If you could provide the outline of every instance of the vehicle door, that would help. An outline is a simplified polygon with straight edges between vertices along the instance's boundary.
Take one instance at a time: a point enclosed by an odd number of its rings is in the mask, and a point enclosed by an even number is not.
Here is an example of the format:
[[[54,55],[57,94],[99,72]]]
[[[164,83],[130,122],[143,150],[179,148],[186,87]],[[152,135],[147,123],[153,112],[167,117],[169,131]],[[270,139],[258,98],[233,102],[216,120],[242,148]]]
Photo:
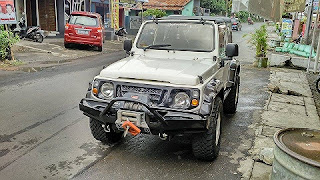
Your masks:
[[[225,84],[224,88],[225,87],[228,80],[230,64],[231,61],[229,60],[227,60],[225,52],[227,43],[228,43],[228,34],[226,26],[220,26],[219,29],[219,55],[221,62],[221,69],[223,73],[222,78],[222,80]]]

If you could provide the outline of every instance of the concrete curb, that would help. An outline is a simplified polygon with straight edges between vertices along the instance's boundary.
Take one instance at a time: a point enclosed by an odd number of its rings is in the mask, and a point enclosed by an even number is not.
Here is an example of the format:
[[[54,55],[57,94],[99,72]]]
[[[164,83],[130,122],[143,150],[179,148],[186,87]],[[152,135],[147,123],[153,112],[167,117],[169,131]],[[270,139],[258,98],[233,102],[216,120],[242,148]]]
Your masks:
[[[257,180],[268,179],[272,171],[273,153],[273,149],[275,145],[273,141],[273,136],[275,132],[281,129],[293,127],[303,127],[316,129],[320,129],[320,123],[313,97],[305,73],[301,71],[292,69],[270,68],[271,73],[270,76],[270,82],[268,86],[268,91],[270,94],[269,99],[266,101],[264,109],[261,115],[262,122],[252,125],[252,128],[256,129],[254,144],[250,151],[251,157],[254,162],[249,176],[243,177],[245,179]],[[273,87],[277,87],[277,91],[274,91]],[[296,93],[291,94],[292,92]]]

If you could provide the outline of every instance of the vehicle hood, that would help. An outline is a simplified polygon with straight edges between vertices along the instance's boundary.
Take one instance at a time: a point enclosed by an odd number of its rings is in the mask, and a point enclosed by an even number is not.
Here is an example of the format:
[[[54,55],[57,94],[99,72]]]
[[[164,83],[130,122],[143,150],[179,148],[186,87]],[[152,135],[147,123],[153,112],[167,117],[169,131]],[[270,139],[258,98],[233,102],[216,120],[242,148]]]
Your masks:
[[[194,86],[200,83],[199,75],[204,80],[209,77],[212,71],[213,60],[211,59],[192,60],[176,59],[172,59],[154,58],[143,56],[139,56],[137,57],[130,57],[114,63],[107,67],[101,71],[100,76],[107,78],[118,79],[118,78],[125,79],[133,79],[151,81],[157,81],[164,82],[181,85],[189,85]]]

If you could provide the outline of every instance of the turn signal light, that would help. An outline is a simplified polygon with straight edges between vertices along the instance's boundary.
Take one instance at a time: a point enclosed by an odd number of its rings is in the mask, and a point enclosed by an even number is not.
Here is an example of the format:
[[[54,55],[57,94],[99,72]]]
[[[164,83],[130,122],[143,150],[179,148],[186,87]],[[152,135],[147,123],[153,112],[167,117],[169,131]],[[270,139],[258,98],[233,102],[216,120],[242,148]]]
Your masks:
[[[98,93],[98,89],[97,88],[93,88],[92,91],[93,94],[97,95]]]
[[[199,102],[197,99],[193,99],[191,102],[192,106],[198,106]]]

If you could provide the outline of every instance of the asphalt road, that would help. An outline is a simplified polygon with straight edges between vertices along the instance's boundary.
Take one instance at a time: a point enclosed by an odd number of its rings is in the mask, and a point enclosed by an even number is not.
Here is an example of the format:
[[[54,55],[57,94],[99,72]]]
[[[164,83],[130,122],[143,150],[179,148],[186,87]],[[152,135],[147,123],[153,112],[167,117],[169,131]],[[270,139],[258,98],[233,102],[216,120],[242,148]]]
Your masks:
[[[240,179],[242,171],[243,161],[248,155],[248,151],[251,147],[255,129],[250,128],[250,124],[260,120],[260,113],[267,96],[264,88],[268,81],[269,71],[251,67],[254,51],[248,47],[247,42],[242,36],[246,33],[250,32],[259,25],[249,26],[244,24],[242,32],[234,32],[234,41],[240,45],[240,54],[239,59],[242,63],[240,97],[237,114],[225,117],[222,126],[222,139],[220,156],[213,162],[202,162],[195,159],[191,152],[191,145],[187,140],[178,139],[168,142],[161,141],[158,137],[142,135],[133,138],[128,137],[120,143],[112,146],[102,145],[91,136],[87,119],[78,109],[78,102],[84,97],[89,81],[101,70],[103,65],[107,65],[123,57],[123,52],[107,54],[80,59],[75,63],[34,73],[19,73],[0,76],[0,179],[130,179]]]

